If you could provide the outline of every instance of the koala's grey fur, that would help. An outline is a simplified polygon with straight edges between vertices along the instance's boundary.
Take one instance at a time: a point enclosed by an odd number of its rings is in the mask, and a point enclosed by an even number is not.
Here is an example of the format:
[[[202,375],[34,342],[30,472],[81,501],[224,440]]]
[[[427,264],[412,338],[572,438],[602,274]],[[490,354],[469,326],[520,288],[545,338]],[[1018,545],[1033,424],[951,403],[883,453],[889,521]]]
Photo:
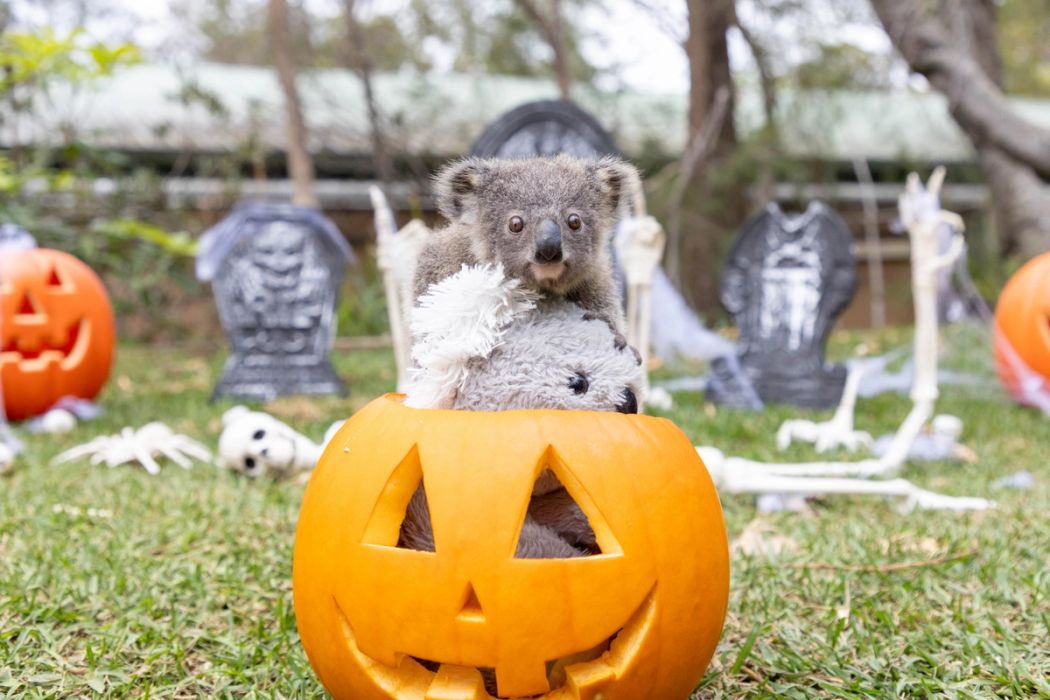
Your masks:
[[[641,395],[645,376],[632,347],[617,348],[612,341],[614,333],[605,321],[593,317],[576,304],[557,299],[543,301],[514,322],[489,357],[472,359],[467,376],[459,387],[451,408],[480,411],[524,409],[564,409],[630,413],[637,412],[637,397]],[[547,472],[538,479],[516,552],[519,558],[562,558],[592,553],[598,549],[586,517],[553,475]],[[415,550],[435,551],[424,492],[421,488],[412,498],[401,532],[401,545]],[[581,386],[579,376],[586,378],[586,390],[578,393],[571,385]]]
[[[436,177],[435,186],[440,211],[450,221],[447,227],[433,232],[419,256],[414,279],[414,293],[418,299],[431,285],[457,272],[463,264],[501,263],[508,276],[522,280],[525,286],[550,296],[566,298],[609,323],[618,332],[623,332],[624,320],[619,291],[613,277],[607,242],[622,199],[640,176],[634,167],[618,159],[583,160],[566,154],[550,158],[514,159],[466,159],[449,165]],[[537,278],[536,246],[544,222],[555,222],[559,227],[563,267],[556,278]],[[516,215],[524,220],[524,230],[515,233],[509,229],[509,220]],[[572,230],[566,221],[574,212],[583,220],[579,230]]]

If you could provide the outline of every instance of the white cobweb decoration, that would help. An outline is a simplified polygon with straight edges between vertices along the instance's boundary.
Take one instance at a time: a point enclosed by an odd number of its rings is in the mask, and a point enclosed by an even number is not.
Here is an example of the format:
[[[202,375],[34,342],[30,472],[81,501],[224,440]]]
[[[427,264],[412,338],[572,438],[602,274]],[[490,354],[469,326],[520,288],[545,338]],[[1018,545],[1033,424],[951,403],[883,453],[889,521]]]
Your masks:
[[[994,347],[1000,374],[1004,379],[1004,385],[1008,393],[1019,403],[1039,409],[1050,417],[1050,379],[1039,374],[1029,367],[1019,355],[997,322],[994,328]]]

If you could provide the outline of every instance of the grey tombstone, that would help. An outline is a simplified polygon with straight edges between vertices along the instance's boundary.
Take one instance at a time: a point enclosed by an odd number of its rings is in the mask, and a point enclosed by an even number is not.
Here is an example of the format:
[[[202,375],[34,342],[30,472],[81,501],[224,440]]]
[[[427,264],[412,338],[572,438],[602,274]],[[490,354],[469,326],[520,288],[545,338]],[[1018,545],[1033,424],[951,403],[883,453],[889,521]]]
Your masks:
[[[212,282],[220,317],[232,350],[212,397],[228,396],[265,402],[286,394],[347,394],[347,386],[336,374],[328,357],[335,336],[335,315],[343,269],[355,258],[344,237],[322,213],[314,209],[283,204],[245,203],[237,206],[228,217],[205,233],[197,260],[197,278]]]
[[[740,334],[737,350],[738,359],[762,401],[784,403],[813,408],[835,407],[841,396],[847,373],[844,366],[825,363],[825,344],[833,323],[855,294],[857,280],[851,233],[842,218],[826,206],[815,201],[800,215],[788,216],[774,203],[744,225],[731,248],[721,290],[722,304],[734,315]],[[718,403],[745,405],[746,398],[725,389],[725,385],[713,382],[708,396]],[[725,373],[725,359],[714,362],[713,374]]]
[[[524,104],[502,115],[489,125],[472,146],[471,155],[489,158],[510,158],[550,156],[564,153],[584,158],[619,154],[611,135],[605,131],[595,118],[571,102],[559,100],[543,100]]]

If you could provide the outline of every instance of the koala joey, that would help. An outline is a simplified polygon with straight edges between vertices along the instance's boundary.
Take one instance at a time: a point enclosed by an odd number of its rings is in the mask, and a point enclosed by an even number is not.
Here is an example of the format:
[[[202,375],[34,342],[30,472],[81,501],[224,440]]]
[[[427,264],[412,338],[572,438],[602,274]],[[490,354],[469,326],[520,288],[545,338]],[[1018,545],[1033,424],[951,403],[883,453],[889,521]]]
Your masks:
[[[631,347],[616,348],[609,325],[587,314],[578,304],[562,299],[544,299],[515,279],[507,279],[500,265],[467,267],[433,286],[418,303],[412,319],[414,369],[404,405],[419,408],[445,408],[480,411],[523,409],[559,409],[637,413],[644,379],[643,371]],[[584,555],[598,548],[586,517],[552,473],[547,472],[536,481],[516,554],[522,558],[560,558]],[[410,502],[401,533],[402,545],[412,549],[435,550],[424,492],[420,488]]]
[[[440,211],[450,222],[446,228],[433,232],[419,256],[413,287],[418,299],[431,285],[456,273],[463,264],[500,263],[509,277],[519,279],[525,287],[547,296],[567,299],[607,323],[613,330],[618,349],[627,344],[622,335],[624,320],[619,291],[615,283],[607,245],[622,197],[637,185],[639,174],[632,165],[612,157],[586,161],[566,154],[551,158],[509,159],[466,159],[449,165],[436,176],[435,187]]]

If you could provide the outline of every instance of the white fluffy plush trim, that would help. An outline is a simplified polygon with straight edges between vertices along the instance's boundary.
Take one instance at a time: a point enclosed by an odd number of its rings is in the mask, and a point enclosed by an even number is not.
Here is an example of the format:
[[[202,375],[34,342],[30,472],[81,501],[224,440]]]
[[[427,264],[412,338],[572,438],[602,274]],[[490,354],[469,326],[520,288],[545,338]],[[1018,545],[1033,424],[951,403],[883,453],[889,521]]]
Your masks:
[[[485,358],[499,345],[508,326],[519,316],[535,307],[539,295],[521,287],[520,281],[506,278],[502,265],[482,265],[470,267],[464,265],[459,272],[433,285],[419,299],[412,316],[411,327],[413,342],[411,354],[415,365],[410,371],[410,380],[405,405],[418,408],[449,408],[467,375],[469,362],[475,358]]]

